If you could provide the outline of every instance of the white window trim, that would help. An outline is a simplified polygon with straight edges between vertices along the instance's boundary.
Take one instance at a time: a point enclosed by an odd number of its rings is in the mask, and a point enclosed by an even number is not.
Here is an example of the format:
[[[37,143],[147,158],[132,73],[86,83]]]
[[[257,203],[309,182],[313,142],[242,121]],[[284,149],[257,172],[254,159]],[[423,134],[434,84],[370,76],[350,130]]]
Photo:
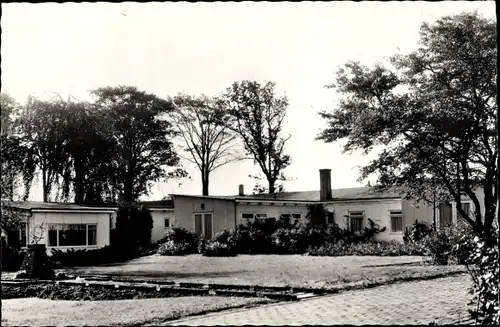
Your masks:
[[[244,220],[255,219],[255,217],[256,213],[254,212],[241,212],[241,219]],[[243,215],[252,215],[252,218],[244,218]]]
[[[213,228],[213,221],[214,223],[213,215],[214,217],[213,212],[197,212],[193,213],[193,229],[196,233],[196,222],[195,215],[201,215],[202,217],[202,234],[204,237],[205,233],[205,215],[210,215],[211,217],[211,224],[212,238],[215,234]]]
[[[58,248],[62,249],[75,248],[86,248],[99,247],[97,243],[97,237],[98,223],[94,223],[74,224],[67,224],[55,223],[53,224],[48,224],[49,226],[52,225],[84,225],[86,226],[85,231],[86,245],[70,245],[60,246],[59,243],[59,235],[60,237],[59,229],[56,229],[57,233],[56,234],[56,240],[57,245],[50,245],[49,234],[49,229],[48,227],[46,232],[47,236],[47,240],[46,244],[47,248]],[[91,225],[95,225],[96,227],[96,244],[89,245],[88,242],[88,230],[89,232],[88,226]]]
[[[349,227],[352,228],[351,221],[352,218],[358,219],[361,218],[362,220],[361,226],[361,230],[359,231],[353,231],[356,233],[362,232],[362,230],[365,226],[365,224],[366,212],[363,210],[348,210],[349,223]],[[350,215],[354,213],[362,213],[362,215],[358,215],[352,216]]]
[[[254,218],[259,219],[267,219],[268,217],[267,213],[255,213],[254,216]],[[260,215],[265,215],[265,217],[257,217]]]
[[[391,235],[398,234],[402,234],[404,229],[403,226],[403,210],[401,209],[393,209],[389,210],[389,227],[390,225],[389,231]],[[395,217],[401,217],[401,231],[398,231],[392,230],[392,222],[391,218],[394,216]]]

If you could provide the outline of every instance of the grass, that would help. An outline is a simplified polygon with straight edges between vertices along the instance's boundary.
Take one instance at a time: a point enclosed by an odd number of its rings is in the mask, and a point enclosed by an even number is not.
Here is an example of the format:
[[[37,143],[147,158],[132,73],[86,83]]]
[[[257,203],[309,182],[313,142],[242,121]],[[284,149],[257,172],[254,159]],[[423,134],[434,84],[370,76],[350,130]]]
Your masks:
[[[286,286],[324,288],[335,288],[343,284],[388,281],[430,277],[455,272],[465,272],[465,268],[461,266],[436,266],[424,265],[421,257],[412,256],[390,257],[349,256],[341,257],[324,257],[293,255],[242,255],[235,257],[204,257],[200,255],[179,256],[163,256],[154,255],[136,259],[123,263],[95,267],[67,268],[64,272],[74,274],[90,274],[135,277],[146,279],[159,279],[186,282],[210,283],[238,285]],[[414,263],[411,265],[404,265],[404,263]]]
[[[102,325],[115,326],[119,325],[150,324],[156,325],[168,320],[176,319],[187,316],[226,309],[254,305],[271,301],[260,298],[248,298],[211,296],[201,297],[190,296],[174,298],[121,300],[105,301],[57,301],[33,298],[2,300],[2,318],[1,322],[3,326],[45,326],[49,325],[70,326],[80,326],[84,324],[92,326]]]

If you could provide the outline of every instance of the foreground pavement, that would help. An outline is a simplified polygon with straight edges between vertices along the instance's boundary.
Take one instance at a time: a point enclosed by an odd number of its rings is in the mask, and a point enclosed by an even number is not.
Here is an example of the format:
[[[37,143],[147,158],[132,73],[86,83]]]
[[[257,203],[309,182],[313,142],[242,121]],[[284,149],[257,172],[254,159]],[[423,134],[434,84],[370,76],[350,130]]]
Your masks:
[[[471,296],[467,293],[472,281],[468,274],[431,280],[400,283],[362,290],[348,291],[339,294],[318,297],[291,303],[283,303],[267,305],[249,309],[232,310],[172,321],[163,325],[315,325],[350,324],[354,325],[371,324],[423,324],[427,325],[432,322],[439,324],[471,324],[467,310],[467,304]]]

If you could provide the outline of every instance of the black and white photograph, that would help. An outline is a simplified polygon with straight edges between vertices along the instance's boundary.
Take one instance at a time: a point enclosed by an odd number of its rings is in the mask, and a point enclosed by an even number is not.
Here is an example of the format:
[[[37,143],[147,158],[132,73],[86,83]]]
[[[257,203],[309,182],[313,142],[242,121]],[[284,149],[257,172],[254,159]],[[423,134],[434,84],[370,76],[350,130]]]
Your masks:
[[[13,2],[1,3],[1,326],[176,326],[255,325],[499,325],[500,115],[497,102],[497,2],[482,1],[128,2]]]

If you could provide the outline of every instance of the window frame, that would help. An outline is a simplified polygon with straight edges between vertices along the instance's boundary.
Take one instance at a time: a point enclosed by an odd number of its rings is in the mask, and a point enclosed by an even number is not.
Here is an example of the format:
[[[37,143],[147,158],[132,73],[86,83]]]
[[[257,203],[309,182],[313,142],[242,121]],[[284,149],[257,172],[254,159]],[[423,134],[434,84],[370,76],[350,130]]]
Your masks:
[[[468,205],[468,215],[472,210],[472,208],[473,204],[471,200],[463,200],[465,201],[461,201],[462,210],[464,205]],[[458,224],[460,218],[465,220],[461,215],[459,211],[455,205],[454,208],[456,212],[456,221]]]
[[[97,237],[98,223],[71,224],[57,223],[48,224],[47,237],[47,247],[56,248],[61,248],[82,247],[94,247],[98,246]],[[63,225],[85,225],[85,245],[60,245],[60,232],[63,229],[56,228]],[[96,240],[95,244],[89,244],[89,226],[95,226],[95,231],[96,235],[95,240]],[[51,245],[49,232],[56,230],[56,245]],[[50,227],[55,225],[57,227],[53,229]]]
[[[349,210],[348,213],[349,221],[349,225],[352,232],[357,233],[361,233],[363,230],[364,225],[365,221],[365,216],[366,214],[364,210]],[[356,220],[361,220],[360,226],[361,226],[359,230],[354,230],[352,222],[354,218]]]
[[[403,231],[403,210],[401,209],[395,209],[393,210],[389,210],[390,228],[390,232],[393,233],[402,233]],[[401,228],[402,229],[398,230],[393,229],[393,218],[399,218],[400,220],[400,224]]]
[[[166,217],[164,217],[164,227],[165,229],[170,228],[170,219]]]
[[[28,224],[28,222],[21,223],[21,227],[6,231],[7,233],[7,240],[10,244],[11,241],[8,236],[9,236],[9,233],[14,233],[14,231],[17,235],[17,240],[16,240],[18,243],[20,248],[26,248],[28,244],[29,239],[28,230]],[[22,242],[23,238],[23,228],[24,230],[24,243]]]
[[[251,212],[241,212],[241,219],[245,220],[254,219],[255,217],[255,213]],[[251,218],[247,217],[244,217],[244,215],[252,215],[252,217]]]

